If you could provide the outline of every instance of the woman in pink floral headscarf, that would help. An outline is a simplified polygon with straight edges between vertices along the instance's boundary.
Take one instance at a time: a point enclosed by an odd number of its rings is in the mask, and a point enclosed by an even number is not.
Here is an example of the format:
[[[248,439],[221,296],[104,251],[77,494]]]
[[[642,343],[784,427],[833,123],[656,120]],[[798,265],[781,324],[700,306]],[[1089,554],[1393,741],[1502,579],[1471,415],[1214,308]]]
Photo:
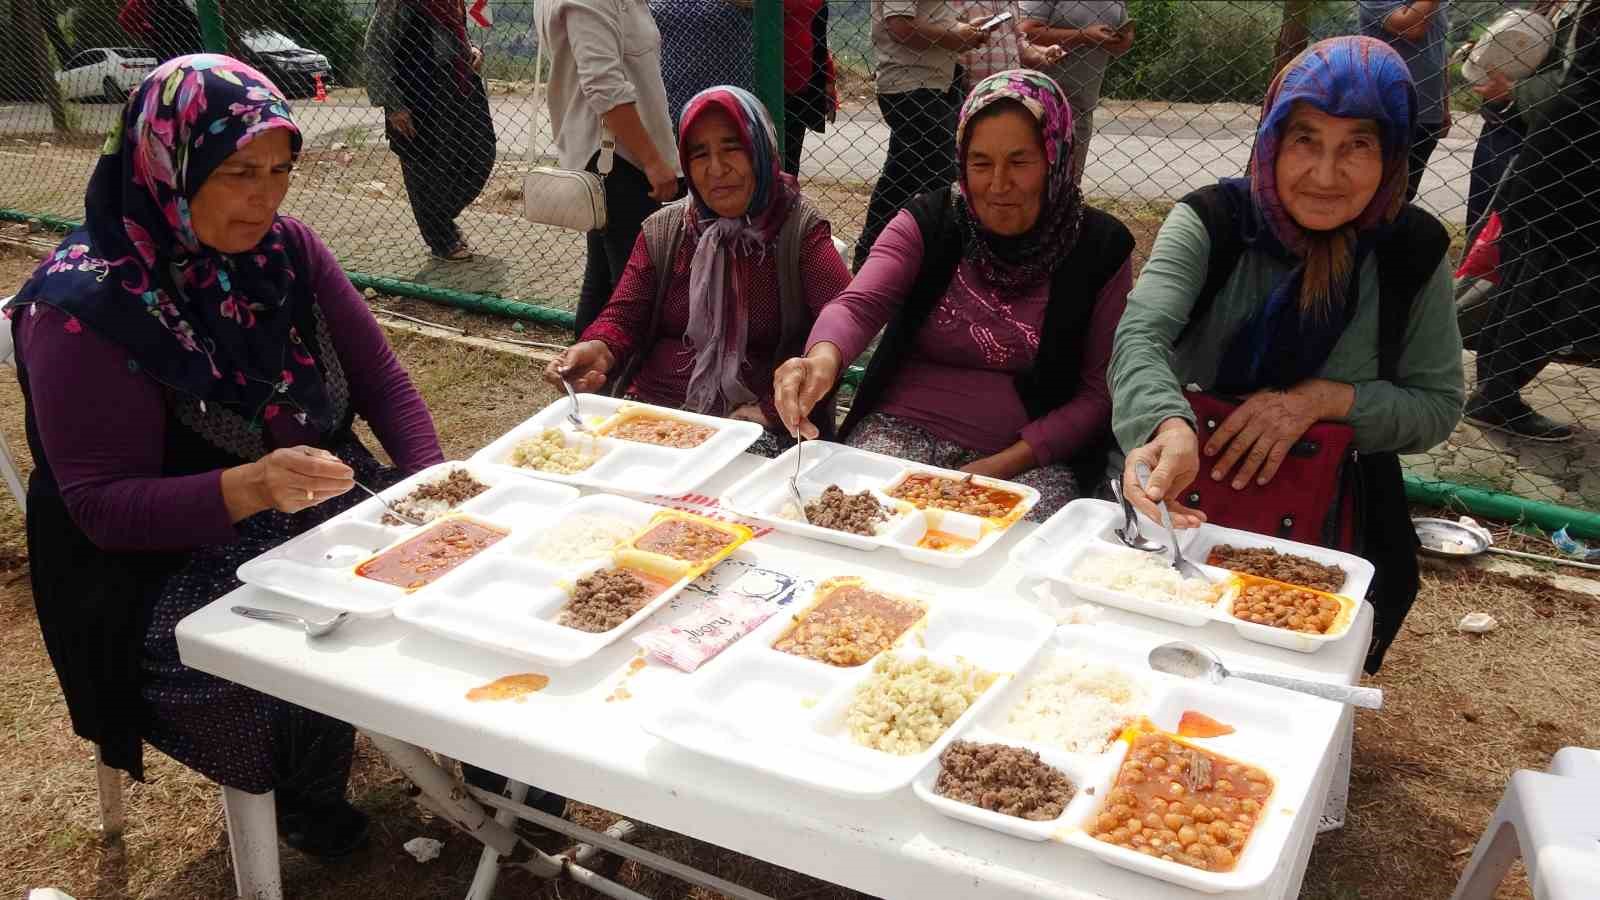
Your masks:
[[[157,67],[130,99],[89,182],[85,218],[9,304],[34,469],[28,495],[27,536],[39,621],[77,733],[99,745],[104,762],[142,779],[142,741],[222,784],[257,793],[274,790],[285,841],[312,855],[333,856],[353,850],[365,837],[366,818],[343,799],[354,739],[350,726],[186,667],[179,660],[173,629],[181,618],[235,588],[238,565],[354,504],[352,479],[382,486],[443,459],[428,412],[365,304],[319,238],[303,223],[278,215],[301,139],[281,93],[264,75],[229,57],[195,54]],[[399,469],[381,466],[351,431],[357,414],[368,421]]]

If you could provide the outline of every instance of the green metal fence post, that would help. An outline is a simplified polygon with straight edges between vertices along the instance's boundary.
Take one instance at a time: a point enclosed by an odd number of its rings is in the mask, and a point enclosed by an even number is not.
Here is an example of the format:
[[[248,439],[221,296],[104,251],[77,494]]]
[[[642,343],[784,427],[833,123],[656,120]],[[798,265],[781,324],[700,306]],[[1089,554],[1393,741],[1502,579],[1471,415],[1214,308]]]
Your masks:
[[[775,125],[779,153],[785,145],[783,0],[755,0],[754,27],[756,93],[771,114]]]
[[[228,45],[218,0],[196,0],[196,14],[200,24],[203,45],[208,52],[223,54],[228,53]]]

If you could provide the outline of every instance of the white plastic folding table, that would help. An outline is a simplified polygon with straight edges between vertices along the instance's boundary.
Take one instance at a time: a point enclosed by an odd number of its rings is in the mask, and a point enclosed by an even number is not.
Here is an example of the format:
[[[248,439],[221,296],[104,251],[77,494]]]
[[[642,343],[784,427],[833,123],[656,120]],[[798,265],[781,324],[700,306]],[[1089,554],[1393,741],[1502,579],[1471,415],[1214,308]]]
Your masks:
[[[354,621],[329,637],[309,641],[299,630],[240,618],[228,609],[238,603],[316,614],[309,606],[248,586],[214,602],[179,623],[177,638],[183,663],[351,723],[362,730],[424,790],[420,802],[462,826],[492,850],[514,850],[517,838],[506,826],[514,816],[539,822],[549,818],[499,798],[477,797],[492,805],[485,810],[423,750],[460,760],[644,822],[842,885],[888,898],[1172,898],[1197,896],[1187,890],[1120,869],[1058,842],[1032,843],[947,818],[917,799],[910,788],[877,800],[845,799],[697,755],[649,736],[638,724],[650,700],[694,677],[660,665],[632,666],[636,650],[626,638],[582,665],[554,670],[422,632],[392,618]],[[1032,527],[1023,523],[988,555],[958,570],[927,570],[886,552],[863,552],[772,533],[747,546],[766,566],[821,577],[826,573],[889,574],[946,587],[982,591],[996,602],[1030,602],[1036,590],[1060,590],[1023,577],[1005,562],[1010,546]],[[1346,640],[1307,655],[1244,641],[1225,624],[1189,628],[1107,609],[1103,620],[1211,646],[1231,665],[1346,683],[1358,680],[1371,628],[1371,609],[1365,605]],[[1319,739],[1304,749],[1320,760],[1312,798],[1326,796],[1348,733],[1351,712],[1323,700],[1296,700],[1296,714],[1312,722]],[[1292,838],[1269,882],[1242,897],[1297,897],[1322,813],[1319,801],[1297,810]],[[534,671],[552,676],[548,687],[518,703],[464,703],[466,691],[508,674]],[[273,847],[275,835],[243,832],[272,828],[270,817],[229,823],[234,846]],[[761,462],[746,455],[702,489],[712,496]],[[240,888],[270,897],[276,886],[276,865],[265,881],[240,872]],[[562,872],[537,856],[527,868],[551,878]],[[634,852],[611,836],[590,840]],[[492,869],[471,896],[486,897]],[[683,866],[664,870],[684,878]]]

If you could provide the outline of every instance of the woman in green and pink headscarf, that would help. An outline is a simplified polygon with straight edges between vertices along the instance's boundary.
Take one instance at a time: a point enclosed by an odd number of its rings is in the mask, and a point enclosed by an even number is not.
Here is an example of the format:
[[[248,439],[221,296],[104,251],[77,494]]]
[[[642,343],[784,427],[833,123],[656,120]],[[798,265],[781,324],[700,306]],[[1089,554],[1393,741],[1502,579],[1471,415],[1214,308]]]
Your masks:
[[[1031,517],[1040,520],[1103,479],[1111,411],[1105,375],[1112,339],[1131,281],[1132,236],[1115,218],[1086,206],[1072,177],[1073,121],[1069,102],[1051,79],[1035,71],[1017,70],[996,74],[977,84],[962,106],[957,135],[960,183],[918,197],[888,225],[850,287],[820,315],[803,356],[787,361],[776,377],[779,409],[788,427],[810,434],[805,417],[836,383],[843,369],[887,325],[840,430],[847,444],[912,460],[1027,483],[1042,493]]]

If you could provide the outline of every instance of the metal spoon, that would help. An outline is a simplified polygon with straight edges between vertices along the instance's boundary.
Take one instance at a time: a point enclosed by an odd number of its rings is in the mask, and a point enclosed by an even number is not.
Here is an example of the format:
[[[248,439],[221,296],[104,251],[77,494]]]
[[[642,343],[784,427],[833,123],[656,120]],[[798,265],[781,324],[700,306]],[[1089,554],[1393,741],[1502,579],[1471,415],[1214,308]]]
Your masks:
[[[1208,583],[1213,581],[1210,575],[1193,563],[1183,557],[1167,504],[1164,500],[1157,503],[1162,515],[1162,523],[1168,532],[1171,543],[1172,555],[1171,564],[1183,577],[1197,579]],[[1142,487],[1147,491],[1151,472],[1148,466],[1141,462],[1136,466],[1136,474]]]
[[[1132,504],[1122,492],[1119,479],[1113,477],[1108,483],[1114,497],[1123,509],[1125,521],[1122,527],[1113,529],[1113,533],[1123,544],[1133,549],[1149,552],[1165,552],[1165,546],[1146,538],[1140,533],[1136,513]]]
[[[342,626],[350,617],[350,613],[342,612],[330,619],[323,621],[313,621],[297,615],[266,609],[237,605],[230,608],[233,613],[256,620],[293,623],[301,625],[309,638],[318,638],[328,635]]]
[[[1229,670],[1210,650],[1185,642],[1171,642],[1154,648],[1149,652],[1148,663],[1153,670],[1185,678],[1200,678],[1216,685],[1230,677],[1245,679],[1364,708],[1380,709],[1383,701],[1383,692],[1379,689],[1302,679],[1272,674]]]
[[[563,375],[560,381],[571,403],[571,408],[565,418],[577,431],[584,432],[588,431],[579,414],[579,409],[577,397],[570,384]]]
[[[427,525],[427,520],[401,512],[394,507],[377,492],[357,480],[353,483],[377,500],[390,515],[401,521],[414,526]]]

